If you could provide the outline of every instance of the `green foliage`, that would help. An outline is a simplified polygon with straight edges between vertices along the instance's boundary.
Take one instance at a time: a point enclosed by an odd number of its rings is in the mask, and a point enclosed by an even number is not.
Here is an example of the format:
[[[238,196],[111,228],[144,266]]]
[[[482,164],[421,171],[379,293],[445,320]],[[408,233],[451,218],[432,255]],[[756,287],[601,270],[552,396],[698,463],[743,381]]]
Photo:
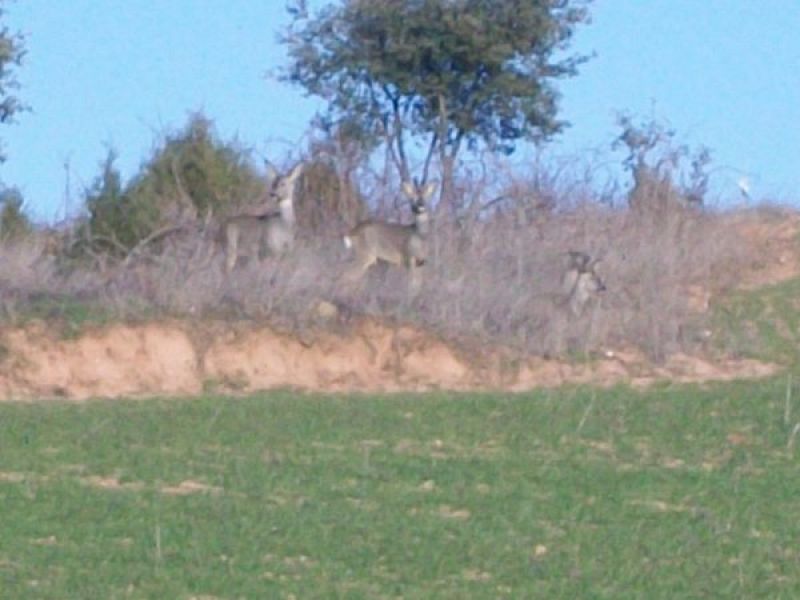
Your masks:
[[[12,122],[17,113],[27,110],[27,106],[23,104],[16,92],[20,88],[14,72],[20,66],[25,55],[24,38],[20,33],[12,32],[5,26],[0,23],[0,123]],[[7,0],[0,0],[0,20],[4,20],[6,12],[5,7]],[[0,163],[6,158],[0,153]]]
[[[328,101],[331,117],[388,143],[400,175],[408,180],[409,172],[403,136],[422,136],[429,144],[428,162],[437,151],[441,161],[453,161],[464,143],[473,148],[481,144],[510,153],[519,139],[541,140],[559,131],[565,124],[556,118],[558,94],[552,82],[574,74],[583,57],[555,58],[566,48],[576,25],[587,19],[586,2],[575,0],[412,0],[404,1],[347,0],[327,5],[312,19],[301,4],[293,8],[293,23],[286,37],[291,62],[283,77]]]
[[[278,392],[233,400],[224,397],[79,403],[0,403],[0,501],[3,507],[3,534],[0,538],[0,585],[4,598],[431,598],[662,599],[689,598],[800,598],[797,448],[790,446],[798,405],[788,412],[785,379],[767,381],[698,386],[670,386],[639,392],[622,387],[607,390],[565,389],[523,394],[446,394],[351,397]]]
[[[210,210],[217,214],[224,214],[259,195],[263,190],[263,184],[250,163],[248,151],[236,144],[221,141],[215,134],[212,122],[201,114],[193,114],[184,129],[174,135],[168,136],[165,142],[130,185],[130,192],[135,198],[156,199],[163,210],[171,204],[175,213],[188,210],[204,216]]]
[[[213,124],[201,115],[193,115],[185,128],[176,134],[168,136],[152,157],[127,184],[123,183],[119,171],[115,166],[116,154],[112,149],[101,166],[101,172],[86,195],[86,203],[89,214],[89,240],[94,249],[123,255],[160,228],[193,220],[210,212],[217,214],[229,212],[263,193],[263,183],[250,163],[248,153],[235,144],[221,142],[213,131]]]
[[[115,255],[124,254],[153,231],[158,224],[160,212],[154,198],[133,197],[123,186],[120,174],[114,163],[117,157],[113,150],[109,150],[106,158],[102,165],[100,173],[86,195],[85,201],[89,213],[88,230],[88,243],[95,250],[108,252]]]
[[[55,293],[36,293],[27,298],[18,315],[18,323],[22,323],[32,320],[47,321],[49,331],[58,333],[62,339],[74,339],[84,332],[88,326],[101,325],[112,321],[114,317],[113,313],[96,299],[83,299],[65,294]]]
[[[86,207],[89,212],[89,242],[93,249],[107,251],[114,254],[124,253],[133,247],[154,229],[158,218],[158,209],[150,203],[134,202],[122,185],[122,178],[114,163],[117,158],[116,152],[109,150],[100,172],[86,195]]]
[[[0,191],[0,240],[5,241],[14,240],[29,235],[33,230],[33,226],[29,218],[25,213],[23,209],[24,200],[20,192],[15,188],[6,188]]]

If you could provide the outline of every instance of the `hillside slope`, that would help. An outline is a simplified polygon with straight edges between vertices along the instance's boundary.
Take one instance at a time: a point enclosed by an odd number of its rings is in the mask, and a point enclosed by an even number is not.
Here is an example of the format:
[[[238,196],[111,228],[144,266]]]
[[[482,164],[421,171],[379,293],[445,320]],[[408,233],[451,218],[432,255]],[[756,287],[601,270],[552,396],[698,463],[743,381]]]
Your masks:
[[[221,321],[164,320],[148,322],[89,325],[65,332],[41,319],[0,330],[0,399],[72,398],[169,395],[192,395],[213,390],[244,393],[274,388],[343,392],[445,389],[454,390],[488,389],[518,391],[570,383],[608,385],[619,383],[646,385],[663,380],[688,382],[765,376],[800,363],[800,259],[797,244],[800,214],[775,211],[757,214],[739,213],[731,216],[730,227],[739,227],[755,250],[752,261],[737,275],[737,289],[717,289],[711,276],[707,286],[693,286],[691,299],[702,323],[711,325],[695,353],[675,353],[655,362],[633,347],[609,347],[600,352],[567,360],[533,356],[472,340],[446,341],[429,330],[367,318],[346,318],[333,312],[329,317],[335,323],[300,336],[253,320]]]

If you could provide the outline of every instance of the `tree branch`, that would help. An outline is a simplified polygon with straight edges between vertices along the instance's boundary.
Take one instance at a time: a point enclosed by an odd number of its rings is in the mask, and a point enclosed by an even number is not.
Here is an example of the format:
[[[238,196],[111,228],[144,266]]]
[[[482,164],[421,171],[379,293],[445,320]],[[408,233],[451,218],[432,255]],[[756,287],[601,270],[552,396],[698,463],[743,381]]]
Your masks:
[[[422,179],[422,184],[426,183],[428,179],[428,175],[429,167],[431,161],[439,140],[438,133],[435,131],[431,138],[431,140],[425,160],[423,168]]]

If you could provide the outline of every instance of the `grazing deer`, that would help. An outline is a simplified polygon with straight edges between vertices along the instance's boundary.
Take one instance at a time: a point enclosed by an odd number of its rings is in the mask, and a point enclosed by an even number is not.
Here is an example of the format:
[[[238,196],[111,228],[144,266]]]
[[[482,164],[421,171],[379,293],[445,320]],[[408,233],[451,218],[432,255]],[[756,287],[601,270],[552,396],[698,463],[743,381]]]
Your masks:
[[[435,190],[436,184],[432,181],[421,187],[417,181],[403,183],[402,190],[409,200],[414,218],[413,224],[407,225],[374,221],[366,221],[359,224],[344,237],[344,245],[355,252],[355,263],[348,271],[345,277],[351,281],[361,279],[370,267],[379,261],[403,267],[408,270],[411,290],[418,290],[420,283],[420,268],[424,265],[427,255],[427,239],[430,226],[426,203]]]
[[[280,255],[291,249],[294,243],[295,231],[294,194],[296,181],[303,169],[303,163],[298,163],[287,175],[279,175],[272,165],[268,165],[268,175],[270,182],[267,202],[276,202],[279,213],[249,214],[234,215],[226,220],[223,227],[224,245],[226,260],[226,272],[230,273],[234,268],[239,257],[243,256],[260,258],[266,252],[273,255]]]
[[[606,290],[606,286],[594,269],[600,259],[593,260],[587,253],[576,251],[569,251],[570,265],[562,281],[562,288],[566,295],[565,303],[572,317],[581,317],[588,303],[597,294]]]

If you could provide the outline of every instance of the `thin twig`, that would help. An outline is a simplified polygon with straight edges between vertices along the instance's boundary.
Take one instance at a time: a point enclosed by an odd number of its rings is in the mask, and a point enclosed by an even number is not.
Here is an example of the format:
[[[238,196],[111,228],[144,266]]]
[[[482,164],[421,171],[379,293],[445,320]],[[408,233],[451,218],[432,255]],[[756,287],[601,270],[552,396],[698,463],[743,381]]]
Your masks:
[[[576,433],[580,434],[593,408],[596,398],[596,394],[594,390],[592,390],[590,401],[586,408],[577,428]]]
[[[800,422],[795,424],[795,425],[789,437],[787,445],[787,450],[792,451],[794,447],[795,440],[797,436],[800,431]]]
[[[158,240],[180,231],[187,230],[187,224],[180,224],[178,225],[171,225],[163,227],[151,233],[140,241],[129,251],[122,264],[126,266],[146,248],[150,244]]]
[[[160,525],[157,524],[155,527],[155,536],[156,556],[156,560],[159,564],[162,560],[161,537],[161,530]]]

